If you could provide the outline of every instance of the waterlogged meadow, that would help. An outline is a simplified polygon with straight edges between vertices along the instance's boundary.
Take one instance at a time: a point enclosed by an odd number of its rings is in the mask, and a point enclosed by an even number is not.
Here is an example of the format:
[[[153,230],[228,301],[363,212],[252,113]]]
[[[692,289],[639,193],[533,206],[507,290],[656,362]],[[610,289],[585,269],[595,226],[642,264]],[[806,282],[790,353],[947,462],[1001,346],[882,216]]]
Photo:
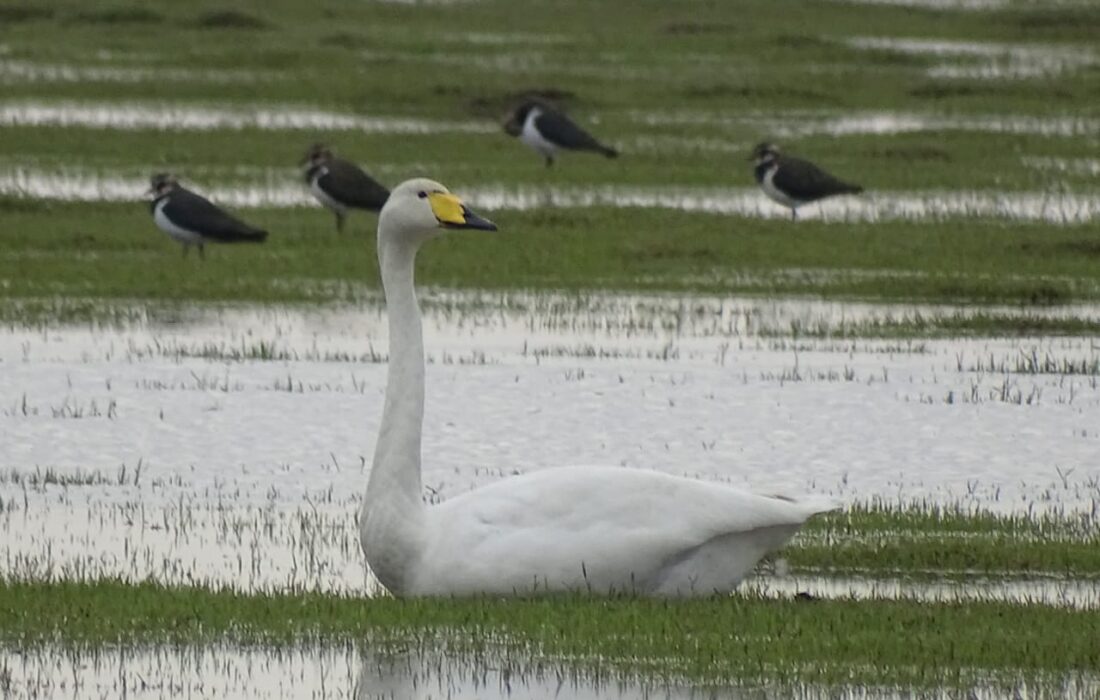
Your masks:
[[[646,698],[1095,697],[1100,691],[1100,140],[1098,10],[1085,0],[885,0],[735,3],[277,2],[232,11],[170,3],[0,2],[0,693],[5,697]],[[656,470],[778,494],[827,493],[842,507],[815,519],[728,598],[680,602],[570,596],[541,600],[395,601],[365,569],[355,524],[383,403],[388,341],[374,252],[375,215],[355,212],[342,236],[302,183],[296,162],[319,139],[390,186],[421,173],[443,181],[501,227],[499,235],[452,235],[425,249],[419,265],[428,359],[423,498],[435,502],[518,473],[576,463]],[[188,259],[154,226],[141,193],[161,170],[272,233],[263,247],[214,247]],[[617,160],[567,153],[550,169],[499,127],[506,110],[525,94],[556,100],[583,126],[623,152]],[[747,155],[767,138],[868,190],[801,208],[797,222],[756,188]]]
[[[778,557],[768,560],[732,600],[715,602],[731,619],[717,627],[680,605],[617,601],[626,647],[564,621],[571,616],[605,615],[596,601],[436,603],[415,607],[387,600],[365,572],[354,522],[378,419],[387,361],[384,316],[378,300],[349,308],[297,310],[220,309],[72,326],[10,327],[0,348],[5,367],[0,433],[11,466],[0,474],[8,640],[42,649],[13,676],[29,695],[58,687],[35,671],[48,655],[69,654],[81,668],[140,668],[153,655],[167,678],[235,687],[256,652],[220,654],[221,672],[198,672],[205,643],[278,643],[281,672],[312,678],[338,666],[342,694],[361,689],[443,684],[460,697],[478,677],[509,688],[496,674],[500,663],[515,664],[518,697],[539,697],[546,677],[603,697],[609,676],[625,698],[716,683],[718,697],[844,692],[890,695],[892,686],[974,685],[991,697],[1020,683],[1089,689],[1095,661],[1090,632],[1100,613],[1100,482],[1092,459],[1100,445],[1093,418],[1100,403],[1100,356],[1089,338],[970,339],[843,337],[886,316],[967,314],[969,310],[672,296],[566,295],[426,293],[429,398],[425,444],[425,499],[438,500],[516,473],[573,462],[662,470],[774,493],[827,492],[847,508],[812,521]],[[1032,639],[996,658],[976,649],[967,664],[987,671],[946,677],[916,670],[895,627],[906,618],[925,642],[942,639],[945,615],[987,616],[1003,625],[1025,613],[1079,635],[1076,653],[1056,634],[1046,659],[1030,658]],[[895,652],[860,645],[837,662],[840,629],[870,627],[875,638],[893,640]],[[141,646],[124,660],[92,650],[99,639],[127,639]],[[265,674],[250,696],[294,695],[283,676]],[[802,624],[807,646],[785,647],[775,632]],[[180,658],[145,645],[164,636],[189,646]],[[404,674],[396,681],[374,667],[379,653]],[[77,629],[61,599],[91,615]],[[75,646],[64,653],[53,644],[57,624]],[[158,609],[177,594],[186,613]],[[82,688],[104,688],[88,670]],[[687,642],[707,634],[709,652]],[[921,662],[939,665],[937,649]]]

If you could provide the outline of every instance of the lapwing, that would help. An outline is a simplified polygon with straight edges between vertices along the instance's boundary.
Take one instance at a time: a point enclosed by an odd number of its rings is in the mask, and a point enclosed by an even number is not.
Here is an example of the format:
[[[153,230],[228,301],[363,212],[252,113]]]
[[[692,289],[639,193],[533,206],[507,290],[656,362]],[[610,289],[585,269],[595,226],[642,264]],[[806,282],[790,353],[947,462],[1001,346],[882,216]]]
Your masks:
[[[315,198],[335,214],[337,231],[341,232],[349,209],[363,209],[378,213],[389,197],[389,190],[372,178],[354,163],[335,157],[331,150],[318,142],[310,147],[301,163],[305,172],[305,178]]]
[[[191,246],[197,246],[200,258],[204,257],[204,244],[211,243],[263,242],[267,238],[268,232],[253,227],[235,218],[206,199],[180,186],[174,175],[161,173],[151,177],[151,188],[147,194],[153,195],[151,209],[155,223],[163,231],[183,245],[183,253],[185,257]]]
[[[754,161],[754,173],[756,181],[767,196],[776,202],[791,209],[792,220],[797,219],[797,208],[804,204],[817,201],[830,196],[845,194],[858,194],[864,190],[861,186],[842,181],[807,161],[782,154],[776,145],[767,142],[756,145],[749,159]]]
[[[507,133],[515,137],[544,157],[547,167],[552,167],[557,150],[570,150],[589,151],[599,153],[609,158],[618,157],[618,150],[604,145],[577,125],[565,115],[542,102],[528,101],[520,105],[505,123],[504,128]]]

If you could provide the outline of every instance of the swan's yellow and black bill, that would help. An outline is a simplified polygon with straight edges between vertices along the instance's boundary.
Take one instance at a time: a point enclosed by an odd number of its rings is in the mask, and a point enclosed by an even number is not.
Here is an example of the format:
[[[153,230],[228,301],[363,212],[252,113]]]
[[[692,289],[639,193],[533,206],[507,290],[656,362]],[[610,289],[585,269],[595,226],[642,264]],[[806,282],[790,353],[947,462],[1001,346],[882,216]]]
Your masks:
[[[458,197],[448,193],[432,192],[427,195],[434,215],[443,227],[453,229],[470,229],[496,231],[498,227],[492,222],[479,216],[466,207]]]

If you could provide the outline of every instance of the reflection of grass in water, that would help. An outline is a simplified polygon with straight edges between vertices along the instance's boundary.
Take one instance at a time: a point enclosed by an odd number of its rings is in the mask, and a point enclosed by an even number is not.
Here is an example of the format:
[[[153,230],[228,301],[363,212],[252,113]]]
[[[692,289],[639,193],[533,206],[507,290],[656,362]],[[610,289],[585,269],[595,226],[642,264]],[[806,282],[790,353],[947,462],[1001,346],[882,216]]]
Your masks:
[[[653,601],[624,598],[606,600],[567,596],[543,600],[424,600],[364,599],[315,594],[243,594],[194,588],[167,589],[154,584],[129,585],[106,581],[95,583],[0,583],[0,634],[6,643],[35,644],[55,641],[62,630],[67,643],[82,644],[171,642],[181,643],[227,642],[280,645],[331,640],[371,640],[371,648],[398,647],[411,652],[443,647],[456,654],[507,656],[521,667],[525,659],[551,658],[554,665],[586,671],[616,672],[717,682],[763,679],[841,683],[860,682],[959,686],[990,676],[1012,683],[1018,677],[1100,671],[1100,655],[1093,639],[1100,612],[992,603],[919,604],[914,602],[765,600],[752,595],[696,601]]]

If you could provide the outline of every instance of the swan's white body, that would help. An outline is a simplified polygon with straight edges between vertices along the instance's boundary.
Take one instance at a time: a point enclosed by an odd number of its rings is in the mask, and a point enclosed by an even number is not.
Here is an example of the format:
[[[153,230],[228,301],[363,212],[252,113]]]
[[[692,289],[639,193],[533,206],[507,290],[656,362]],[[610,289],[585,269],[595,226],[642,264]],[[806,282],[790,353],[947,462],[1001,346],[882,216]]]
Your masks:
[[[379,216],[378,249],[390,329],[389,374],[382,420],[360,522],[361,545],[372,571],[388,590],[397,596],[454,595],[520,595],[569,591],[674,596],[708,595],[732,590],[765,554],[781,546],[809,516],[833,507],[826,499],[814,498],[798,501],[757,495],[729,487],[650,471],[604,467],[573,467],[549,469],[510,478],[428,507],[421,495],[421,435],[424,401],[424,359],[420,317],[413,286],[414,258],[419,245],[445,227],[486,227],[441,186],[428,180],[411,180],[396,188]]]

